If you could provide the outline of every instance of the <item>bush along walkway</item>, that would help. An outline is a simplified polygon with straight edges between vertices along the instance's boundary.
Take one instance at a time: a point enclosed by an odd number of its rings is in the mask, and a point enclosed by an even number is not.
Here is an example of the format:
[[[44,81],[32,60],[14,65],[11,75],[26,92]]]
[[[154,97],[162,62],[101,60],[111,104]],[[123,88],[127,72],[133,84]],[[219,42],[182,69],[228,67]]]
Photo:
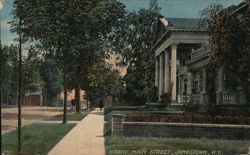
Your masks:
[[[103,111],[98,110],[96,109],[90,113],[80,122],[55,146],[49,153],[48,155],[70,155],[68,154],[77,155],[105,155],[104,139],[103,134],[104,120]]]

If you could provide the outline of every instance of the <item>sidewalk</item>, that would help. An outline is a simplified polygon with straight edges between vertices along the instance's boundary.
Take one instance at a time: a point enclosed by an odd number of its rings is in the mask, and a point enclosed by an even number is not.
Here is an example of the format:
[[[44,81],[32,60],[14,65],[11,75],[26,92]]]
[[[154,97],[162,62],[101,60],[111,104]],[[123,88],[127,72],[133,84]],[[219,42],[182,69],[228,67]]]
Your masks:
[[[87,115],[84,119],[80,122],[62,139],[48,154],[49,155],[100,155],[105,155],[104,139],[103,135],[104,121],[103,111],[100,111],[96,109],[96,110]]]

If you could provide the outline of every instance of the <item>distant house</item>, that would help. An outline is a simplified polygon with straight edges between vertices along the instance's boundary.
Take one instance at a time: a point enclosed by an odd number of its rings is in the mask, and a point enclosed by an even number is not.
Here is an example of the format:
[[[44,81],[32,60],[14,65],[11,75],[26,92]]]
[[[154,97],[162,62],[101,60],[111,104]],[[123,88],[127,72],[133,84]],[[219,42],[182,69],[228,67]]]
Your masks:
[[[3,104],[14,105],[17,103],[17,96],[18,98],[17,93],[11,92],[9,93],[7,94],[9,95],[3,96]]]
[[[74,89],[70,91],[68,91],[67,95],[68,93],[67,100],[68,105],[71,105],[71,100],[74,99],[75,99],[75,90]],[[86,103],[85,99],[86,95],[86,92],[83,90],[81,90],[80,93],[80,102],[82,105]],[[60,94],[60,100],[63,100],[64,98],[64,94],[62,91]]]
[[[33,92],[26,95],[24,99],[24,103],[25,105],[38,106],[43,106],[43,98],[42,91],[35,91],[37,92]]]
[[[43,96],[41,91],[35,91],[37,92],[28,93],[24,96],[22,102],[23,100],[23,105],[36,106],[43,106]],[[16,105],[17,103],[18,98],[18,94],[15,92],[9,92],[11,93],[7,93],[9,94],[3,97],[3,103],[5,104],[12,105]]]

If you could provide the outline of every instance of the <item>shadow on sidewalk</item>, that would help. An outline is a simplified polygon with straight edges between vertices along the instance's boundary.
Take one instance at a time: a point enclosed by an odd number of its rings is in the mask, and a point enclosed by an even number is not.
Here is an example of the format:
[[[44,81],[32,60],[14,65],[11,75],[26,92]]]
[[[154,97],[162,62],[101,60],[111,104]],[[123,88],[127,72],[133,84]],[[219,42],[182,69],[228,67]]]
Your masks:
[[[99,115],[104,115],[104,112],[102,111],[95,111],[90,114]]]

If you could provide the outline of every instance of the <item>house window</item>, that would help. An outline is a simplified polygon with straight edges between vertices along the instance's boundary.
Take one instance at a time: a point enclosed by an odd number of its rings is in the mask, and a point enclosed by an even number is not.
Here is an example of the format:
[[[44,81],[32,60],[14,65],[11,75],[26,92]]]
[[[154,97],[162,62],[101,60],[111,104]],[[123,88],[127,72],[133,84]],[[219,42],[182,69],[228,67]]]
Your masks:
[[[184,85],[184,90],[183,94],[186,95],[187,95],[187,82],[185,82]]]
[[[198,94],[200,90],[199,87],[199,79],[195,79],[193,82],[193,92],[194,94]]]

